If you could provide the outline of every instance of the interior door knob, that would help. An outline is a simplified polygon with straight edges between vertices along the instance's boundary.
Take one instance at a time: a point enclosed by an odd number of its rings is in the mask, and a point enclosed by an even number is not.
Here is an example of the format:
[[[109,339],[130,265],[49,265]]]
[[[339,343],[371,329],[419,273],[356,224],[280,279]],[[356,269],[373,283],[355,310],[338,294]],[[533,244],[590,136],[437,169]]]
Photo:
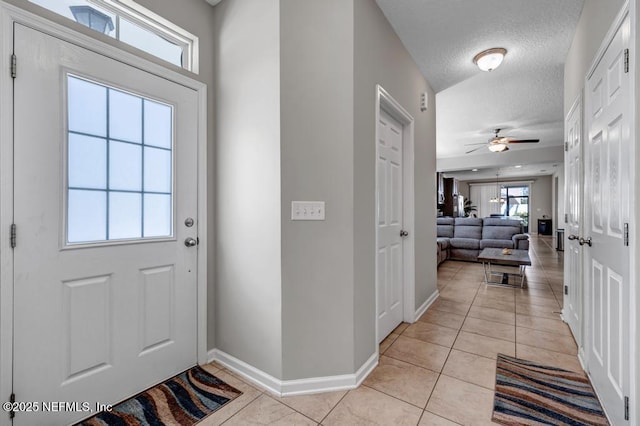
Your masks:
[[[408,236],[409,235],[408,231],[404,230],[401,230],[400,232],[400,236],[403,237],[403,238]]]
[[[580,237],[579,239],[579,243],[581,246],[585,244],[587,244],[590,248],[592,245],[592,239],[591,237],[585,238]]]
[[[568,240],[578,240],[579,238],[578,236],[571,234],[573,235],[569,235],[568,238],[567,236]]]
[[[185,239],[184,243],[186,247],[193,247],[197,245],[198,243],[198,241],[196,239],[189,237]]]

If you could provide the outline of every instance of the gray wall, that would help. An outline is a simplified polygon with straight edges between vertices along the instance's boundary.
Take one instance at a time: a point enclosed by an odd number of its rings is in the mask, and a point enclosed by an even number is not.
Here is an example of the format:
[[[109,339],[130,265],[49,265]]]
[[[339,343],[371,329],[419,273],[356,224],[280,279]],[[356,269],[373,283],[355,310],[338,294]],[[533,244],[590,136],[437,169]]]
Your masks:
[[[459,181],[458,184],[458,194],[465,196],[465,200],[468,200],[470,196],[470,191],[469,186],[467,182]]]
[[[215,305],[216,347],[275,377],[282,377],[282,360],[280,183],[280,57],[279,0],[227,0],[215,7],[215,30],[217,70],[215,78],[217,159],[216,168],[216,257],[216,301]]]
[[[376,350],[375,325],[375,85],[380,82],[416,119],[416,227],[412,234],[416,239],[416,307],[436,291],[435,220],[435,111],[418,112],[419,93],[431,90],[373,0],[269,0],[224,0],[216,9],[218,72],[216,77],[218,137],[217,270],[216,347],[276,377],[286,380],[354,373]],[[289,209],[293,200],[326,201],[326,220],[318,222],[291,222]],[[262,195],[268,217],[246,214],[247,203]],[[269,264],[281,265],[281,277],[265,266]],[[279,323],[281,336],[275,332]]]
[[[351,373],[358,369],[376,350],[375,331],[375,86],[381,84],[416,118],[416,228],[413,233],[416,239],[416,306],[420,306],[436,290],[435,237],[435,109],[421,114],[418,109],[419,93],[429,90],[432,101],[434,95],[410,56],[373,0],[343,1],[281,0],[282,193],[283,297],[283,339],[284,379]],[[326,200],[326,222],[293,222],[289,220],[290,201],[297,200]],[[419,259],[434,259],[433,265]]]
[[[565,117],[575,100],[582,91],[586,74],[612,22],[624,3],[624,0],[585,0],[581,16],[577,26],[573,41],[566,58],[564,72],[564,111]]]
[[[208,114],[207,129],[208,157],[207,161],[208,169],[207,177],[209,190],[208,207],[208,217],[209,231],[207,236],[200,235],[201,243],[207,244],[209,261],[208,266],[208,305],[207,320],[208,326],[207,345],[209,349],[213,348],[215,342],[214,313],[212,307],[214,303],[215,291],[215,244],[214,209],[215,203],[214,180],[215,161],[214,142],[214,103],[215,95],[213,87],[215,63],[213,54],[215,33],[211,24],[214,16],[214,9],[202,0],[183,0],[179,2],[171,0],[135,0],[141,5],[199,37],[200,51],[200,61],[199,74],[194,74],[167,63],[153,56],[137,50],[130,46],[99,34],[65,18],[41,8],[25,0],[5,0],[5,1],[91,36],[147,59],[160,64],[208,85],[208,95],[207,102]]]
[[[341,0],[280,0],[281,81],[282,167],[282,272],[283,378],[288,379],[353,373],[354,248],[353,213],[354,194],[353,103],[353,2]],[[326,221],[291,221],[290,211],[292,200],[312,200],[325,201]]]
[[[415,278],[416,288],[415,295],[416,309],[437,290],[436,268],[435,231],[436,206],[435,201],[435,101],[434,93],[384,16],[373,0],[355,0],[355,68],[354,201],[354,218],[355,314],[356,366],[360,365],[375,351],[375,214],[375,84],[381,85],[415,118],[415,229],[410,230],[415,240]],[[425,112],[419,112],[420,92],[429,92],[429,109]]]
[[[538,219],[542,219],[544,214],[551,219],[553,215],[553,181],[552,176],[539,176],[531,186],[530,198],[531,210],[529,220],[529,233],[538,233]]]

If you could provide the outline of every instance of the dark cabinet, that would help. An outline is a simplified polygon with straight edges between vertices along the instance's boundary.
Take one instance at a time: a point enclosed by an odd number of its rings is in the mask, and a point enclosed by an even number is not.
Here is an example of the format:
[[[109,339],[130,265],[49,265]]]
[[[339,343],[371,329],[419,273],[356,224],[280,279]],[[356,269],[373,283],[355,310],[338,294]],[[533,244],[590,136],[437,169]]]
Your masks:
[[[552,235],[552,219],[538,219],[538,234],[541,235]]]
[[[442,172],[438,172],[437,175],[437,203],[439,204],[443,204],[444,202],[444,175]]]
[[[444,194],[444,198],[442,207],[442,211],[445,216],[457,216],[457,198],[456,200],[457,192],[457,183],[456,179],[452,178],[444,178],[443,181]]]

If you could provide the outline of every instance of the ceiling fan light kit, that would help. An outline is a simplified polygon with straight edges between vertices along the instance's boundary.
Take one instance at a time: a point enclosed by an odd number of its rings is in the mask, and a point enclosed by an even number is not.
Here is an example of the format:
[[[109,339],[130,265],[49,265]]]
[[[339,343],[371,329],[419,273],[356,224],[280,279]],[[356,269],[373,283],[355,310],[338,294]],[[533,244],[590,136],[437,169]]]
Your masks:
[[[507,52],[507,50],[503,48],[493,48],[486,50],[479,53],[473,58],[473,63],[477,65],[480,70],[484,71],[489,72],[497,68],[502,62]]]
[[[509,150],[509,145],[513,144],[530,143],[538,143],[540,139],[515,139],[511,137],[507,136],[500,136],[499,133],[502,129],[498,128],[494,130],[494,136],[489,139],[488,143],[481,143],[467,144],[467,146],[474,145],[485,145],[491,152],[498,153],[503,152]],[[469,154],[481,149],[481,147],[478,147],[464,153]]]
[[[489,144],[488,149],[493,152],[501,152],[505,151],[509,149],[505,144],[499,142],[497,143],[493,143]]]

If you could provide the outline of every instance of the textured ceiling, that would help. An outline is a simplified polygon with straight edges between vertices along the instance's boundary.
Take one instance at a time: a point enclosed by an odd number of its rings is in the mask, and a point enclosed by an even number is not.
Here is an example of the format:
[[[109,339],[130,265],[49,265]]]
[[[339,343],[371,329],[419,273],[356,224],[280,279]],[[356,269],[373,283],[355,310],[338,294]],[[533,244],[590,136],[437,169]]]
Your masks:
[[[487,150],[481,149],[471,154],[464,153],[473,148],[464,145],[487,141],[496,127],[506,129],[500,134],[523,138],[539,138],[540,144],[519,145],[513,150],[540,149],[561,145],[563,140],[563,66],[583,5],[581,0],[378,0],[377,2],[437,94],[437,157],[444,158],[465,155],[471,156],[485,154]],[[501,67],[489,73],[479,71],[472,61],[476,53],[492,47],[505,47],[508,52]]]

